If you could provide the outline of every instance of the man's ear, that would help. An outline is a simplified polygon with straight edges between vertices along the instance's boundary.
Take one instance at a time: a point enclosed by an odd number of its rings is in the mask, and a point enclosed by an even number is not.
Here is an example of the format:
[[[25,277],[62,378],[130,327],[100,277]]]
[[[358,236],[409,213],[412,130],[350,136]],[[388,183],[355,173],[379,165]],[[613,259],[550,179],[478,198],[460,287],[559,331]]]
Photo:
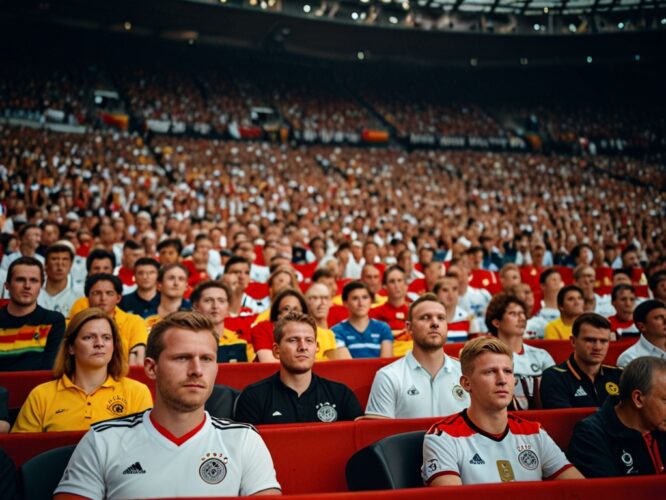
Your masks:
[[[465,391],[470,392],[470,389],[471,385],[468,377],[464,375],[461,375],[460,380],[460,384],[463,388]]]
[[[279,344],[275,343],[273,343],[272,350],[273,356],[277,359],[279,360],[280,359],[279,352],[280,354],[280,349]]]
[[[149,379],[154,380],[157,378],[157,362],[152,358],[146,357],[144,361],[144,371],[146,375]]]
[[[631,398],[633,403],[635,407],[640,409],[644,407],[644,400],[645,396],[640,390],[636,389],[634,389],[631,394]]]

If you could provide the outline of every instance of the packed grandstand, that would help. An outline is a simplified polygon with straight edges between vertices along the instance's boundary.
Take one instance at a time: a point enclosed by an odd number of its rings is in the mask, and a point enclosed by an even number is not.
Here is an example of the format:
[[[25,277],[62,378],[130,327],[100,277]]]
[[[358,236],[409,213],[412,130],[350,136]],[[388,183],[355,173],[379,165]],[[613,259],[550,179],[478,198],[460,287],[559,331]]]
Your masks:
[[[347,385],[355,395],[347,423],[309,425],[259,426],[285,494],[329,493],[357,489],[381,489],[356,477],[350,457],[378,439],[408,431],[425,431],[445,414],[418,414],[416,420],[380,413],[375,384],[389,362],[420,346],[412,334],[412,308],[430,300],[445,307],[442,353],[457,359],[468,341],[489,336],[505,340],[502,321],[513,300],[523,311],[518,337],[510,347],[538,375],[521,373],[516,362],[517,392],[509,407],[518,417],[539,421],[560,448],[567,449],[575,424],[604,402],[559,411],[540,387],[542,371],[574,361],[576,317],[596,312],[596,327],[610,331],[604,364],[627,366],[627,351],[649,338],[636,306],[663,308],[666,292],[666,127],[659,66],[580,67],[488,69],[415,67],[389,63],[371,66],[276,54],[273,46],[248,53],[182,41],[149,41],[50,27],[45,31],[63,38],[37,52],[35,39],[13,49],[0,68],[0,277],[0,425],[9,435],[0,437],[0,447],[19,467],[46,450],[77,442],[99,415],[80,424],[48,417],[49,424],[37,424],[34,389],[53,379],[74,380],[47,339],[49,330],[67,338],[84,316],[116,324],[129,367],[129,384],[145,383],[155,395],[154,378],[139,365],[150,366],[149,335],[163,320],[188,309],[209,314],[202,301],[207,289],[223,290],[222,308],[211,313],[220,336],[217,383],[229,386],[233,396],[277,371],[281,329],[294,311],[311,315],[319,347],[313,371]],[[531,486],[516,491],[545,496],[583,491],[613,493],[639,487],[647,495],[663,489],[663,479],[578,486]],[[351,341],[354,321],[361,317],[371,326],[381,323],[383,341]],[[40,267],[41,289],[22,291],[15,285],[17,268]],[[22,498],[37,498],[28,467],[22,467],[18,478]],[[656,473],[664,475],[658,446],[665,446],[661,424],[650,452]],[[230,402],[218,416],[258,424]],[[144,387],[140,403],[125,404],[116,417],[150,408]],[[49,313],[43,324],[21,323],[20,311]],[[360,289],[369,292],[368,310],[360,314],[351,297]],[[95,296],[105,282],[116,299],[110,308]],[[580,294],[579,310],[567,309],[568,292]],[[654,357],[665,358],[663,339],[653,344]],[[618,394],[617,378],[605,384],[609,398]],[[464,402],[468,393],[454,384],[452,397]],[[121,474],[144,474],[138,461]],[[317,472],[306,480],[296,472],[308,466]],[[327,460],[315,451],[325,447],[336,449]],[[372,415],[395,418],[390,423],[368,420]],[[318,408],[318,421],[336,418]],[[478,494],[504,494],[492,485]],[[66,265],[49,258],[56,255],[70,256]],[[20,441],[19,432],[36,432]]]

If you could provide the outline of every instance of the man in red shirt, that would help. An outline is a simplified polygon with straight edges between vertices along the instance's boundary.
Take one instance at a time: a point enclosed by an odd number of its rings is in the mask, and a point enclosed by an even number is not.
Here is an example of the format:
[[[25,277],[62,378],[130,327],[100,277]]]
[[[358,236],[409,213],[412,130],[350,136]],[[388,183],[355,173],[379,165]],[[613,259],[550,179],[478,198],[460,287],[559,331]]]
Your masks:
[[[388,324],[394,336],[394,356],[403,356],[407,351],[412,349],[412,339],[410,334],[406,330],[406,323],[408,314],[409,304],[407,298],[407,287],[405,271],[399,265],[392,265],[387,268],[384,274],[383,281],[383,285],[388,294],[388,298],[387,302],[370,310],[370,317]]]
[[[624,336],[638,336],[640,333],[634,323],[633,318],[633,314],[636,304],[636,296],[633,286],[625,284],[615,285],[611,293],[611,302],[616,311],[616,314],[608,318],[611,324],[612,340],[617,340]]]

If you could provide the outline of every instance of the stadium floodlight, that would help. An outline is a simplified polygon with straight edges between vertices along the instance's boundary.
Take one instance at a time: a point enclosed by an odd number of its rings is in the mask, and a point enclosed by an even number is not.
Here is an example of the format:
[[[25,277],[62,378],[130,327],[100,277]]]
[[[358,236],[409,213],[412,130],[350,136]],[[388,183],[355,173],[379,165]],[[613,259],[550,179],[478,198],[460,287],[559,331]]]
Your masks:
[[[587,56],[586,60],[588,64],[591,64],[593,62],[593,58],[591,56]]]
[[[306,13],[309,13],[311,10],[311,6],[309,4],[305,4],[303,7],[303,11]]]
[[[126,31],[130,31],[132,28],[132,23],[128,21],[126,21],[123,26]]]

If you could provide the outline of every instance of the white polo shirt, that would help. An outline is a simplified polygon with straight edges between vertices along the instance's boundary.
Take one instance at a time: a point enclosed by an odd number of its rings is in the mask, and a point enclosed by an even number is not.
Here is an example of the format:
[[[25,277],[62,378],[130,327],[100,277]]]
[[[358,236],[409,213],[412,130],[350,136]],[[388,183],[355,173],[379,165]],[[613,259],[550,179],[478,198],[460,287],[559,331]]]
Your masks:
[[[156,428],[149,416],[151,409],[145,412],[95,424],[78,445],[55,492],[75,494],[94,499],[126,499],[191,497],[246,496],[271,488],[280,488],[268,449],[259,435],[252,426],[223,419],[212,418],[206,412],[203,426],[184,442],[179,444]]]
[[[617,366],[624,367],[630,363],[633,360],[639,357],[646,356],[657,357],[662,359],[666,359],[666,351],[662,350],[650,342],[649,342],[642,334],[637,342],[626,350],[618,357]]]
[[[458,361],[446,355],[444,365],[433,379],[427,370],[421,367],[410,350],[406,356],[380,369],[375,376],[366,409],[366,415],[373,415],[391,418],[414,418],[450,415],[468,407],[470,402],[469,395],[460,385],[461,369]]]
[[[502,434],[498,436],[486,433],[475,425],[464,411],[456,415],[452,415],[433,425],[425,436],[423,450],[422,478],[427,485],[437,477],[444,475],[458,475],[464,485],[521,481],[539,481],[553,478],[572,466],[566,458],[564,454],[537,422],[527,421],[509,414],[507,426]]]

